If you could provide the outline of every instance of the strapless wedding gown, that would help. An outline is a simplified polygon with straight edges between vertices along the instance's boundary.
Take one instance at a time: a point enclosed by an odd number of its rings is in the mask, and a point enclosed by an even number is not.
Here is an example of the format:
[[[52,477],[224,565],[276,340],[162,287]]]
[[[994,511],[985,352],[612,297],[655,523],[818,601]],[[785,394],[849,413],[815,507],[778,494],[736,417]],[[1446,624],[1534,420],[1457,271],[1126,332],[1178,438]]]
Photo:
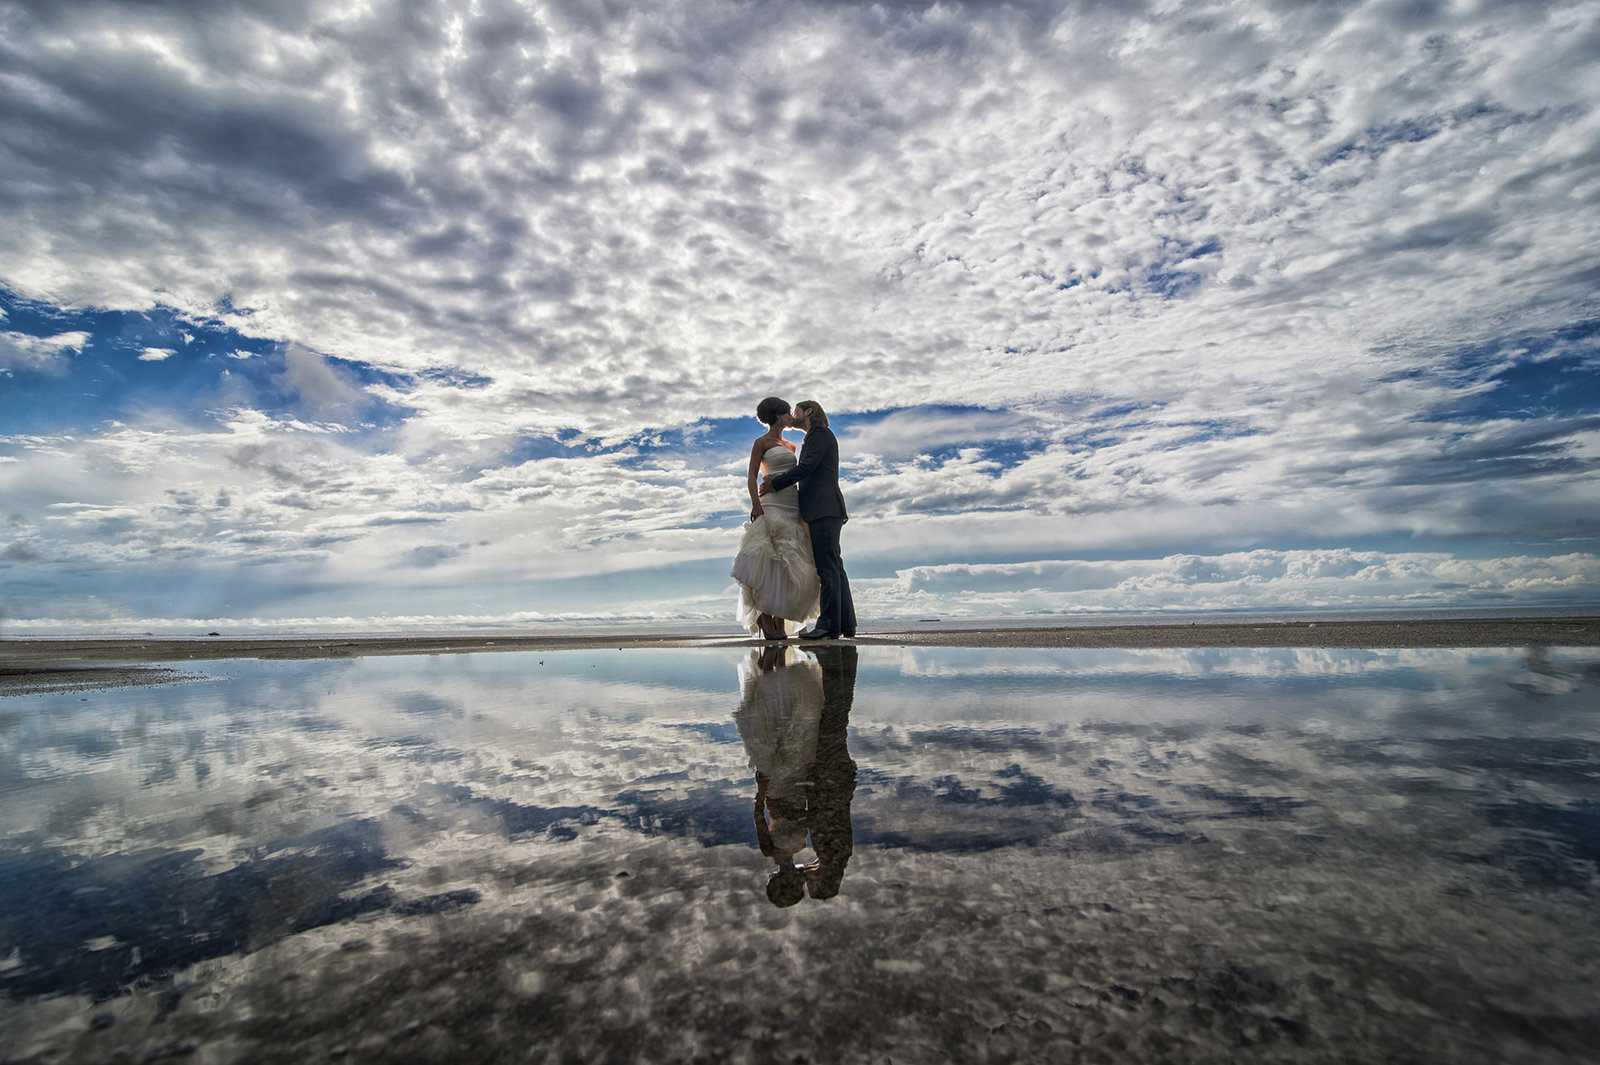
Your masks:
[[[739,621],[753,634],[760,634],[756,618],[762,612],[793,622],[803,622],[816,618],[820,610],[820,586],[806,528],[800,519],[798,488],[791,487],[761,496],[762,516],[744,525],[742,538],[730,575],[740,584]],[[768,449],[762,460],[763,472],[770,477],[791,469],[798,463],[795,454],[786,447],[776,445]]]

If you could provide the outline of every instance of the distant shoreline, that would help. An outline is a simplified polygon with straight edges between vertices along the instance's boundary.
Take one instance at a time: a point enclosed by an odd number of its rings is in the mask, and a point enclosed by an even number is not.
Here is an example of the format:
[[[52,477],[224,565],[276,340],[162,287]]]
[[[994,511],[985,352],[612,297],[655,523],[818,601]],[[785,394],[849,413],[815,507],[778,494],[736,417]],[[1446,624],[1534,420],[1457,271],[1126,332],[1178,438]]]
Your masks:
[[[1415,647],[1555,645],[1600,646],[1600,616],[1559,617],[1254,621],[1216,622],[1110,623],[1084,626],[972,627],[865,632],[852,642],[858,645],[1144,648],[1253,647]],[[741,634],[663,634],[586,633],[579,635],[377,635],[32,637],[0,640],[0,669],[69,661],[168,662],[243,658],[306,659],[385,655],[666,647],[759,646],[764,641]]]
[[[186,676],[169,668],[151,668],[149,664],[248,659],[324,659],[372,656],[614,649],[619,650],[762,646],[762,641],[739,635],[584,635],[578,636],[325,636],[32,638],[0,640],[0,695],[105,688],[179,680]],[[1085,627],[979,628],[865,633],[851,643],[864,647],[914,646],[1007,648],[1187,649],[1212,648],[1440,648],[1455,647],[1600,646],[1600,616],[1546,618],[1460,618],[1429,620],[1301,620],[1266,623],[1110,624]]]

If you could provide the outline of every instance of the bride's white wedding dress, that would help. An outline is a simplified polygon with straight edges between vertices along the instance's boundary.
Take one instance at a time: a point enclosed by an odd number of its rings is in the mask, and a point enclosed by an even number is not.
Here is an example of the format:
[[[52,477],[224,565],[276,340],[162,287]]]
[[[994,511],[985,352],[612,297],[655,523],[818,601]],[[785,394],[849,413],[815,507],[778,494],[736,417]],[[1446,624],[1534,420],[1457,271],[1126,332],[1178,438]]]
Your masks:
[[[781,667],[763,670],[763,652],[755,651],[740,665],[741,699],[733,717],[746,750],[750,767],[766,781],[765,793],[770,830],[775,845],[791,854],[806,846],[807,828],[804,817],[795,818],[796,809],[803,810],[812,787],[811,776],[816,759],[821,713],[824,702],[821,667],[817,660],[792,647],[784,648]]]
[[[730,574],[740,585],[739,620],[752,634],[761,634],[756,620],[760,612],[799,623],[814,619],[820,611],[820,586],[805,524],[800,520],[798,488],[794,486],[761,496],[762,515],[744,526],[740,546]],[[794,451],[776,444],[767,450],[762,459],[763,472],[769,477],[790,470],[798,463]]]

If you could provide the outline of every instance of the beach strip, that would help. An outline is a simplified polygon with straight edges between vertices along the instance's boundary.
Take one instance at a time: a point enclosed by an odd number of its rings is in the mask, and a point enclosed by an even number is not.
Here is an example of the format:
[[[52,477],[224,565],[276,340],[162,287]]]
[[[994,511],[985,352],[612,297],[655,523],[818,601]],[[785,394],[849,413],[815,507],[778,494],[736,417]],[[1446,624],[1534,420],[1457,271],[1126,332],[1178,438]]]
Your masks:
[[[852,642],[862,645],[1142,648],[1252,647],[1308,647],[1353,648],[1410,647],[1600,646],[1600,616],[1551,618],[1404,619],[1398,620],[1300,620],[1277,622],[1186,622],[1020,627],[957,627],[917,630],[864,632]],[[740,633],[680,635],[667,632],[651,634],[520,635],[448,635],[112,637],[23,638],[0,640],[0,668],[70,661],[150,662],[236,659],[307,659],[381,655],[573,650],[616,648],[760,645],[766,641]]]
[[[149,669],[150,664],[238,659],[320,659],[368,656],[576,650],[761,646],[762,641],[739,634],[716,636],[655,635],[325,636],[29,638],[0,640],[0,694],[110,687],[177,679],[171,671]],[[1305,648],[1600,647],[1600,616],[1553,618],[1404,619],[1351,621],[1306,619],[1271,623],[1186,622],[1068,626],[958,628],[864,633],[852,642],[860,646],[918,646],[1007,648],[1195,649],[1202,648]]]

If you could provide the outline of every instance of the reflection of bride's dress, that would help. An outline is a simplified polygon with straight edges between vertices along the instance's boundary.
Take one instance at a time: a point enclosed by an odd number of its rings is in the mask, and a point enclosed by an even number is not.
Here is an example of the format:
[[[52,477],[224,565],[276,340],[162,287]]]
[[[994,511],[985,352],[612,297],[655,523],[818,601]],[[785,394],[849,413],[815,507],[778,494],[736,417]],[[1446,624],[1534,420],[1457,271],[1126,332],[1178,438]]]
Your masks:
[[[760,852],[776,864],[766,883],[766,898],[779,908],[794,905],[807,895],[818,901],[837,897],[853,851],[851,807],[857,781],[857,768],[848,751],[847,736],[857,673],[857,648],[849,644],[820,647],[803,653],[792,645],[774,643],[751,653],[740,665],[740,704],[734,717],[757,781],[752,823]],[[808,845],[812,853],[808,860],[802,853]]]
[[[800,623],[818,616],[820,587],[806,528],[800,519],[798,489],[793,486],[761,497],[762,515],[744,526],[743,535],[731,574],[740,584],[739,620],[753,634],[760,634],[756,618],[761,612]],[[768,449],[761,462],[767,477],[792,469],[797,463],[795,453],[778,444]]]
[[[755,651],[740,665],[741,700],[734,717],[752,768],[766,780],[765,793],[768,805],[779,813],[773,826],[775,842],[791,850],[804,844],[806,831],[803,815],[817,748],[824,697],[821,668],[816,660],[789,648],[783,651],[783,666],[763,671],[761,654]]]

